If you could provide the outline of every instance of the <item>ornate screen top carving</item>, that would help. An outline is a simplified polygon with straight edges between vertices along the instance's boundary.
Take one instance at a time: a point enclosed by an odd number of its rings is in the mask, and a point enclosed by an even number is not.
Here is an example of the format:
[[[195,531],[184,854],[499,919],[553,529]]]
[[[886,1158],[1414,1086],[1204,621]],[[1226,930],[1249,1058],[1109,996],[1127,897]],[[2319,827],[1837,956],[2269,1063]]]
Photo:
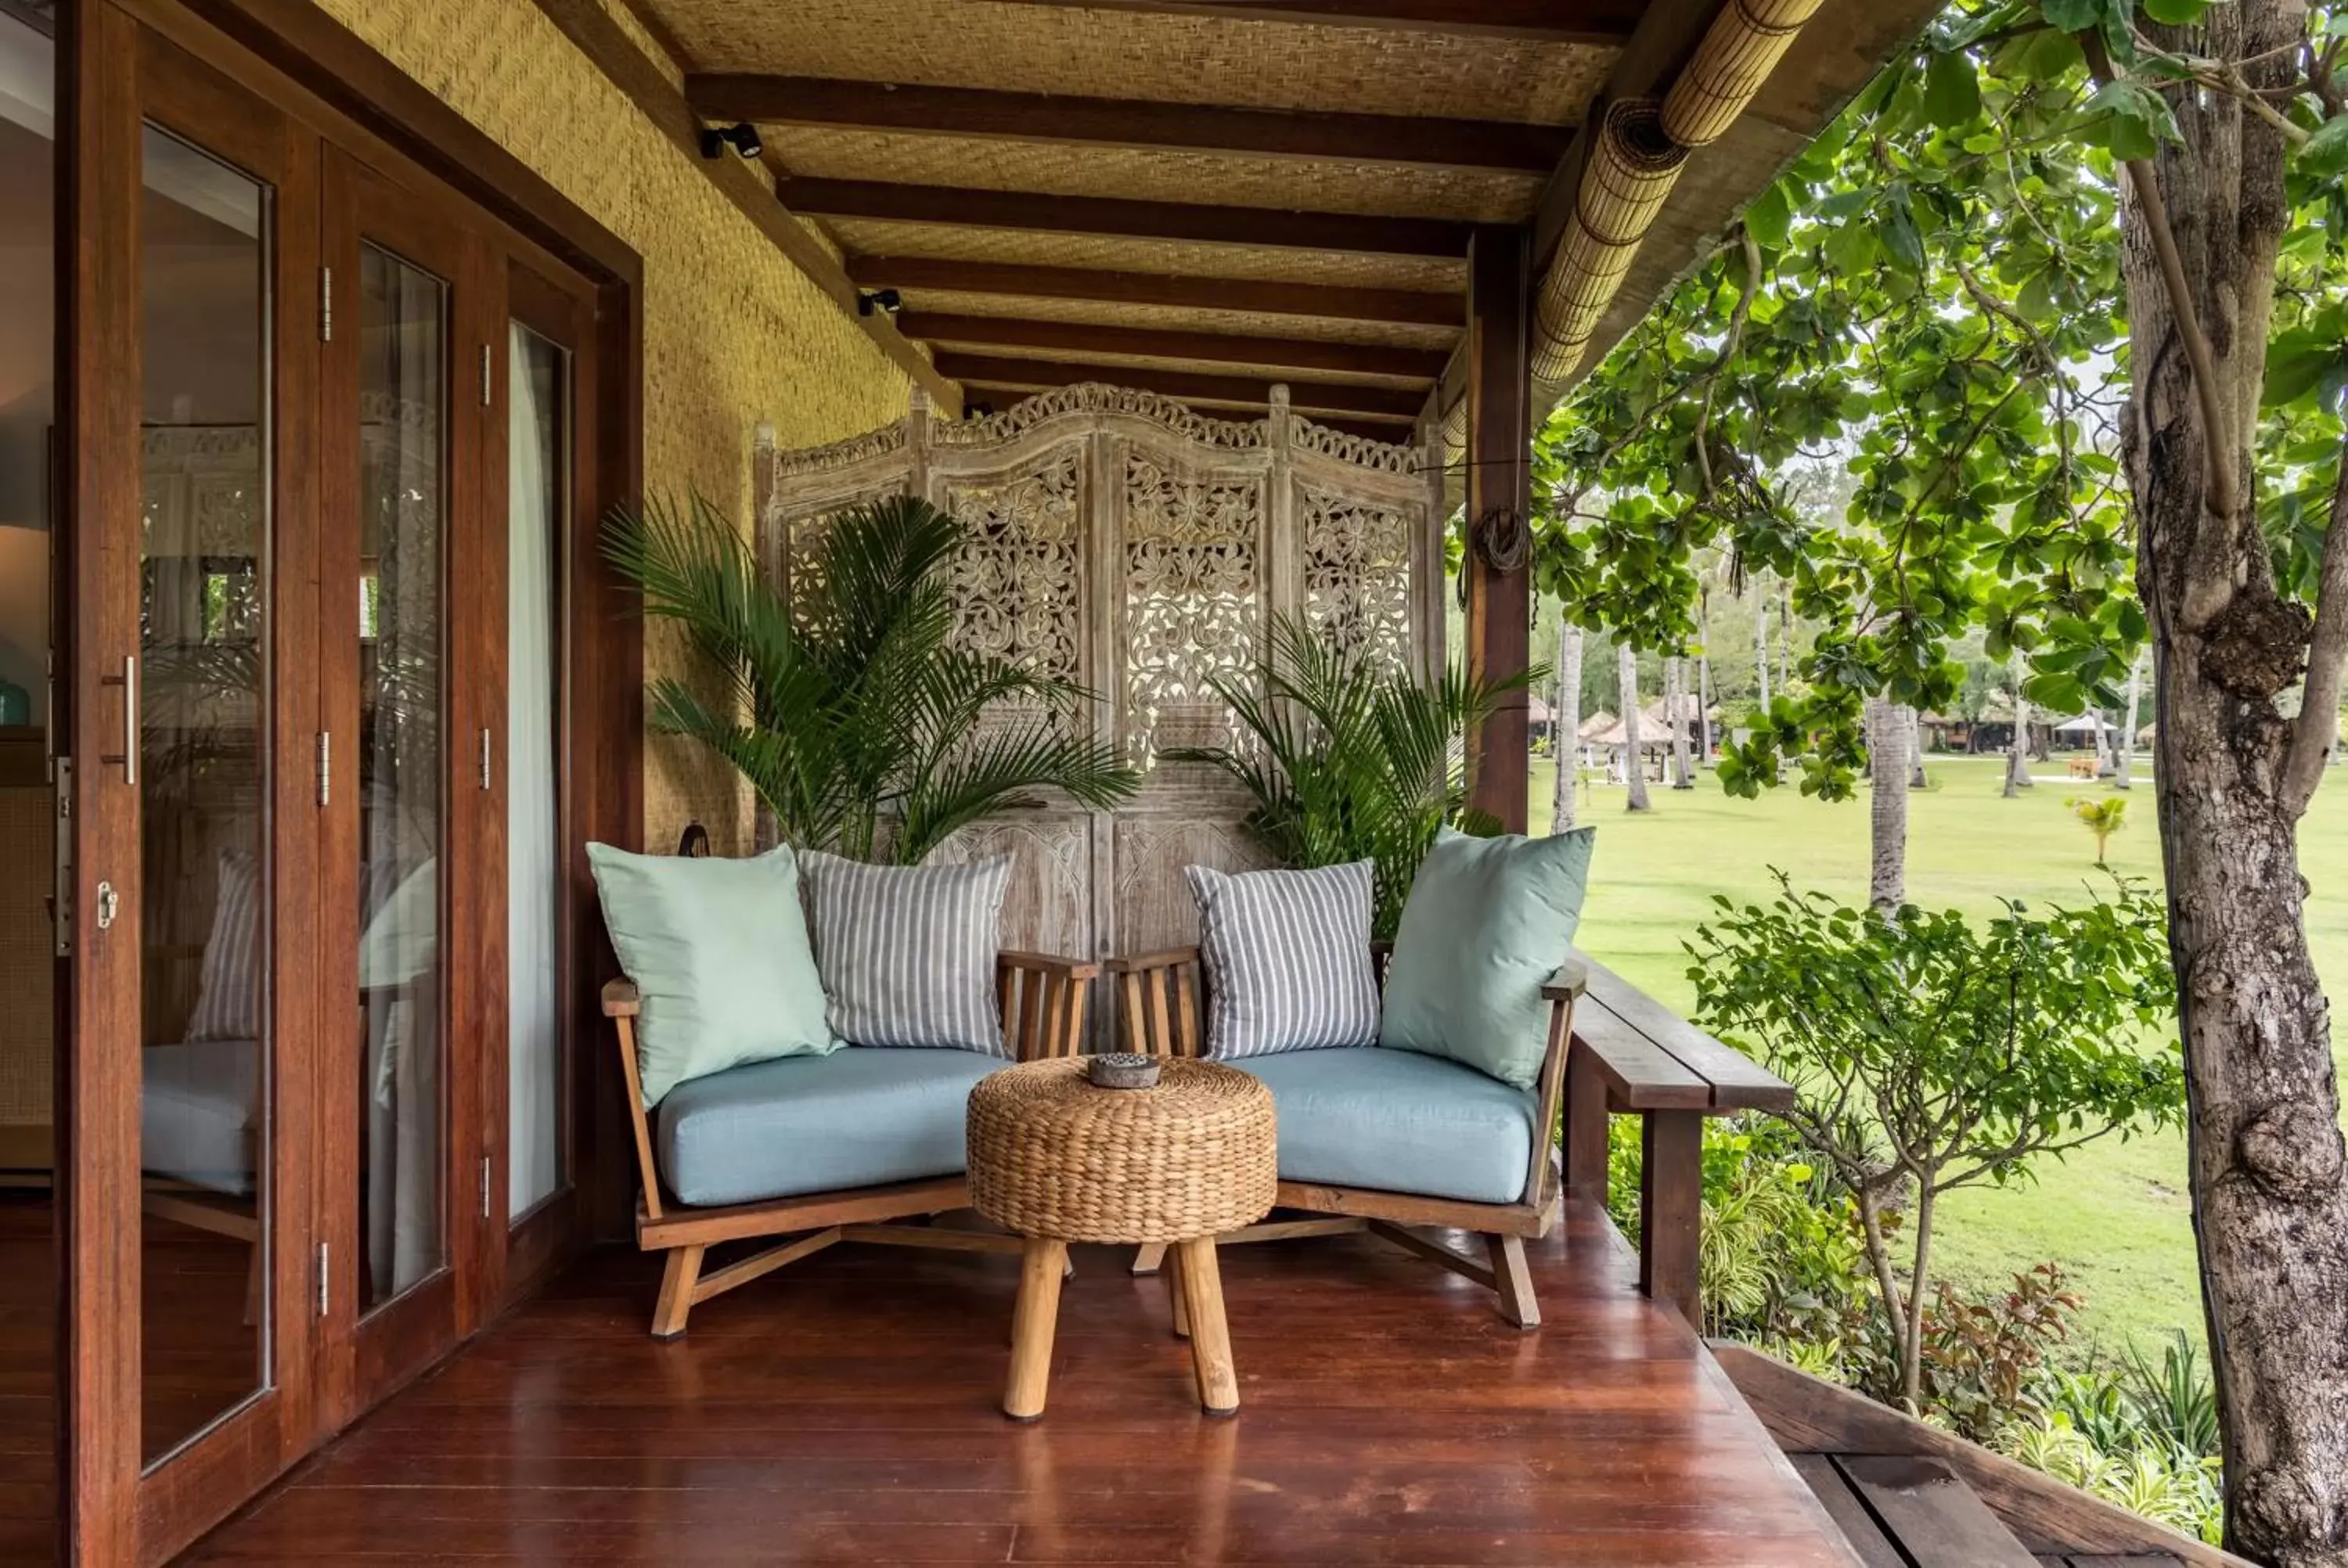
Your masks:
[[[971,538],[953,563],[952,578],[957,607],[956,643],[961,646],[1057,679],[1081,682],[1085,678],[1082,644],[1083,601],[1080,450],[1063,447],[1035,472],[995,483],[948,481],[942,487],[946,508],[971,528]]]

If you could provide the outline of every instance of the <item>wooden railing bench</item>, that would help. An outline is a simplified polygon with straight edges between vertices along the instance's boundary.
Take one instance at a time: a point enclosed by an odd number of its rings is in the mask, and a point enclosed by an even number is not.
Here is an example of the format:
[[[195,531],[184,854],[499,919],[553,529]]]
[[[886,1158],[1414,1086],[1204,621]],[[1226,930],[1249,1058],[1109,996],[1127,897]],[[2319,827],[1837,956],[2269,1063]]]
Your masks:
[[[1609,1195],[1608,1118],[1617,1114],[1637,1115],[1642,1121],[1640,1286],[1649,1297],[1669,1302],[1702,1331],[1698,1271],[1701,1214],[1703,1119],[1749,1111],[1783,1112],[1794,1105],[1794,1087],[1673,1013],[1602,965],[1580,954],[1588,988],[1572,1014],[1572,1040],[1567,1064],[1563,1135],[1565,1190],[1603,1204]]]

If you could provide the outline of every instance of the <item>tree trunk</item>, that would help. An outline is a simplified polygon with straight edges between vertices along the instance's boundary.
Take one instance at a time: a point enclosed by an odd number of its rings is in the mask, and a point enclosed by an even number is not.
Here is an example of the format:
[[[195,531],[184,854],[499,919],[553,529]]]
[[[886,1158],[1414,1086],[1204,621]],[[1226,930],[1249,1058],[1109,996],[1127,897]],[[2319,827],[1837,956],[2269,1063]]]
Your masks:
[[[1553,795],[1552,833],[1564,833],[1576,825],[1576,789],[1579,753],[1580,702],[1583,660],[1583,634],[1580,626],[1560,622],[1558,695],[1552,720],[1557,774]]]
[[[2132,789],[2132,765],[2139,719],[2139,703],[2143,660],[2141,656],[2132,663],[2127,691],[2124,727],[2119,741],[2113,783],[2114,788],[2125,790]]]
[[[1674,655],[1666,661],[1666,686],[1665,711],[1670,738],[1673,789],[1685,790],[1694,788],[1690,760],[1690,748],[1687,720],[1686,661],[1684,655]]]
[[[1908,808],[1909,772],[1907,751],[1911,731],[1908,710],[1879,698],[1869,701],[1867,724],[1871,777],[1869,906],[1879,911],[1891,911],[1905,902],[1904,866]]]
[[[2029,743],[2030,706],[2022,690],[2026,667],[2021,653],[2015,652],[2012,667],[2014,720],[2003,794],[2006,798],[2015,797],[2021,790],[2035,786],[2029,770]]]
[[[1641,752],[1638,682],[1635,654],[1627,642],[1618,643],[1618,674],[1624,739],[1624,773],[1627,794],[1627,809],[1635,813],[1651,809]]]
[[[2309,616],[2277,594],[2252,494],[2255,425],[2271,315],[2277,249],[2287,220],[2283,146],[2275,133],[2225,92],[2173,96],[2181,141],[2163,141],[2151,165],[2129,169],[2156,193],[2176,243],[2181,293],[2171,293],[2159,249],[2163,225],[2135,183],[2123,208],[2133,383],[2127,455],[2140,530],[2138,585],[2155,630],[2156,787],[2190,1102],[2188,1125],[2196,1227],[2224,1440],[2229,1545],[2246,1555],[2293,1568],[2339,1568],[2348,1563],[2348,1153],[2343,1150],[2326,1003],[2308,955],[2296,840],[2306,782],[2291,764],[2298,729],[2274,701],[2300,679],[2310,648]],[[2189,28],[2150,27],[2161,46],[2241,66],[2252,88],[2271,87],[2296,69],[2292,46],[2309,25],[2302,0],[2236,0]],[[2206,390],[2219,414],[2205,423],[2200,398]],[[2198,386],[2193,360],[2201,359],[2210,384]]]
[[[1769,607],[1766,590],[1756,589],[1756,609],[1755,625],[1755,647],[1759,708],[1766,714],[1771,701],[1768,625]]]
[[[1791,661],[1794,636],[1794,620],[1791,606],[1790,583],[1780,584],[1780,616],[1778,658],[1778,688],[1782,694],[1791,686]]]
[[[1931,784],[1924,764],[1925,748],[1920,711],[1907,707],[1904,711],[1907,717],[1910,739],[1910,770],[1909,787],[1912,789],[1928,789]]]
[[[1697,764],[1699,768],[1711,765],[1715,742],[1715,738],[1710,711],[1712,704],[1712,685],[1710,681],[1708,654],[1699,654],[1697,666],[1698,673],[1696,702],[1699,743]]]

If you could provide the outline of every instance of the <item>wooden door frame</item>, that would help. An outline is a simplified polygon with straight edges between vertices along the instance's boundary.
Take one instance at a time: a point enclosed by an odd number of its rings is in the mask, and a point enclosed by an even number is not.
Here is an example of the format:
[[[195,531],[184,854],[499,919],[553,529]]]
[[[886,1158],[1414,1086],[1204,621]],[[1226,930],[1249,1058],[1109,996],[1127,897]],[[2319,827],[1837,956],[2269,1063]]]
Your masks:
[[[138,630],[98,587],[111,579],[90,528],[137,513],[139,386],[134,371],[139,282],[131,211],[140,179],[135,45],[141,24],[311,134],[351,150],[396,184],[468,198],[499,243],[548,276],[573,275],[592,300],[592,363],[576,395],[596,415],[593,449],[581,446],[567,576],[570,702],[562,768],[571,910],[565,945],[572,1202],[563,1222],[531,1245],[531,1266],[479,1292],[471,1320],[502,1310],[592,1238],[624,1230],[629,1170],[607,1052],[594,1049],[596,979],[612,968],[583,856],[588,837],[638,847],[643,809],[643,640],[634,595],[604,561],[597,538],[602,514],[641,494],[643,280],[638,254],[542,178],[306,0],[87,0],[57,9],[58,521],[55,543],[61,579],[56,730],[73,763],[74,959],[59,964],[57,1038],[58,1475],[60,1560],[79,1563],[159,1563],[181,1549],[358,1410],[332,1413],[289,1380],[308,1362],[313,1288],[277,1290],[273,1430],[241,1419],[204,1440],[234,1459],[191,1466],[196,1450],[142,1475],[137,1368],[139,1250],[137,1173],[107,1155],[138,1143],[138,1064],[75,1049],[81,1029],[138,1029],[139,954],[97,945],[90,886],[118,869],[95,867],[83,845],[103,835],[136,845],[136,800],[95,761],[121,721],[119,693],[99,683],[104,654]],[[273,272],[284,323],[314,320],[315,226],[279,223]],[[314,500],[303,487],[317,468],[314,430],[280,418],[275,436],[277,536]],[[309,701],[290,659],[281,661],[275,787],[306,797],[309,725],[289,730],[282,704]],[[288,1238],[312,1225],[304,1188],[281,1178],[273,1213],[280,1274],[314,1272]],[[315,1153],[280,1116],[278,1169]],[[312,1092],[300,1071],[280,1071],[278,1098]],[[273,403],[302,395],[279,357]]]

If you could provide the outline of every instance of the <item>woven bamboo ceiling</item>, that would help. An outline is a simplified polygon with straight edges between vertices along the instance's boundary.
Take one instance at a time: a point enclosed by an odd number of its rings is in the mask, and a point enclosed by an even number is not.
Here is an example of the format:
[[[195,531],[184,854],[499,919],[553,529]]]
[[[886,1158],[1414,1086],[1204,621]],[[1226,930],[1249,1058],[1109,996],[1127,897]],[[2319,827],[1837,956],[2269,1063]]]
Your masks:
[[[1464,330],[1468,242],[1475,224],[1534,224],[1557,202],[1577,127],[1603,95],[1643,90],[1682,64],[1723,0],[627,0],[679,73],[691,108],[705,123],[757,125],[781,204],[825,235],[859,290],[896,292],[899,326],[973,402],[1004,406],[1033,390],[1097,378],[1148,387],[1209,410],[1261,409],[1274,381],[1289,384],[1295,407],[1325,422],[1399,441],[1442,403],[1444,374]],[[1766,123],[1674,200],[1616,310],[1615,334],[1936,5],[1932,0],[1832,0],[1785,68],[1791,84],[1755,106]]]

